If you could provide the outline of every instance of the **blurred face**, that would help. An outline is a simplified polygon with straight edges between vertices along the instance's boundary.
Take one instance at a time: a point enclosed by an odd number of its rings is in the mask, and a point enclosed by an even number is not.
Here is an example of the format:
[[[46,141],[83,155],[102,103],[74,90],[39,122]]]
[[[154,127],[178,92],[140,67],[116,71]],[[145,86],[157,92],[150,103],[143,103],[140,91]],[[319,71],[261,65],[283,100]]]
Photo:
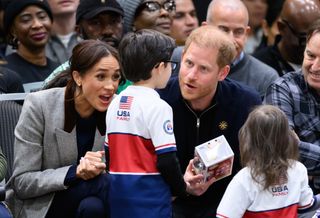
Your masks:
[[[273,45],[275,41],[275,37],[279,34],[279,31],[277,23],[279,19],[279,16],[272,24],[270,28],[266,20],[263,20],[262,25],[262,27],[264,34],[267,38],[267,44],[269,45]]]
[[[141,8],[141,12],[139,13],[135,19],[133,24],[136,30],[145,29],[153,29],[170,36],[170,32],[174,13],[175,13],[175,6],[174,1],[168,0],[156,0],[152,1],[148,0],[146,0],[138,7]]]
[[[106,42],[110,45],[117,48],[122,36],[123,32],[123,20],[122,16],[116,13],[112,12],[106,12],[100,14],[93,18],[89,20],[81,20],[79,24],[76,29],[83,39],[99,39]]]
[[[237,56],[235,57],[239,57],[240,53],[243,51],[247,38],[250,28],[247,24],[248,22],[248,18],[246,14],[243,10],[229,10],[228,8],[218,7],[213,7],[212,15],[212,19],[207,23],[209,24],[217,27],[221,30],[225,32],[230,36],[234,43],[236,47],[237,52]]]
[[[47,13],[42,9],[36,6],[29,6],[24,9],[20,14],[18,14],[14,20],[12,31],[13,36],[14,36],[20,41],[19,48],[22,46],[27,48],[29,50],[36,48],[44,48],[49,38],[52,23]]]
[[[79,86],[78,86],[81,91],[75,94],[77,96],[80,92],[80,96],[75,98],[76,109],[80,115],[87,114],[91,114],[95,110],[102,112],[106,111],[118,86],[121,75],[120,74],[120,68],[118,62],[113,56],[109,55],[109,56],[103,58],[98,62],[82,76],[78,72],[74,71],[73,73],[73,77],[76,82]]]
[[[302,66],[302,68],[305,80],[307,82],[309,86],[315,89],[320,96],[320,34],[318,33],[317,33],[312,36],[307,44],[304,54],[304,58]]]
[[[299,25],[299,22],[293,22],[293,20],[289,21],[291,19],[286,19],[280,18],[279,23],[281,27],[281,32],[282,38],[281,42],[282,44],[291,56],[289,61],[297,64],[301,64],[303,60],[303,54],[305,49],[306,41],[306,37],[307,27],[304,25]]]
[[[181,65],[179,75],[179,83],[182,95],[185,100],[187,100],[191,107],[196,110],[203,110],[209,106],[213,97],[215,93],[218,82],[222,80],[226,77],[228,72],[223,69],[220,69],[217,64],[217,50],[212,48],[207,48],[198,46],[197,44],[191,43],[189,47],[185,52],[182,57]]]
[[[75,13],[79,4],[79,0],[47,0],[47,3],[48,1],[50,7],[53,14],[54,15],[60,15],[72,13]]]
[[[262,20],[265,18],[268,6],[267,4],[267,0],[243,0],[243,1],[247,8],[249,13],[249,26],[253,29],[255,29],[261,26]]]
[[[198,21],[195,8],[193,4],[192,0],[177,0],[175,1],[176,5],[176,12],[173,18],[173,22],[171,28],[171,37],[173,37],[179,45],[184,45],[186,39],[194,29],[198,27]]]

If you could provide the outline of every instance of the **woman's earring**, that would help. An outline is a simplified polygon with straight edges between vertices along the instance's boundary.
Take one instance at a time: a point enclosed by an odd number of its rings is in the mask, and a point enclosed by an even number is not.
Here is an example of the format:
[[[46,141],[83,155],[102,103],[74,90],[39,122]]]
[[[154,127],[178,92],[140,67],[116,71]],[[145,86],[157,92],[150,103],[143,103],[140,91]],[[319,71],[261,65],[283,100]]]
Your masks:
[[[15,37],[17,36],[13,36],[12,41],[12,47],[13,49],[17,49],[18,48],[18,44],[19,40]]]

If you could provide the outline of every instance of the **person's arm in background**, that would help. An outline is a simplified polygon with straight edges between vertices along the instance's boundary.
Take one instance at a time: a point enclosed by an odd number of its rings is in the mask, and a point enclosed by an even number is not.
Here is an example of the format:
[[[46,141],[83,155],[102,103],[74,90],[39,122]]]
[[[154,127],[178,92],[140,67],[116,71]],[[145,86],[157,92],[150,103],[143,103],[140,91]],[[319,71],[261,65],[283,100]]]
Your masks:
[[[0,181],[2,181],[5,177],[7,170],[7,163],[6,158],[2,152],[1,147],[0,150]]]
[[[283,79],[279,79],[278,81],[269,86],[266,92],[266,95],[263,102],[265,104],[270,104],[276,106],[282,110],[287,116],[289,123],[290,127],[295,131],[294,116],[294,98],[293,94],[288,85]],[[310,143],[299,139],[300,141],[299,145],[300,159],[307,168],[309,173],[314,174],[318,174],[319,176],[320,170],[320,146],[315,144]]]

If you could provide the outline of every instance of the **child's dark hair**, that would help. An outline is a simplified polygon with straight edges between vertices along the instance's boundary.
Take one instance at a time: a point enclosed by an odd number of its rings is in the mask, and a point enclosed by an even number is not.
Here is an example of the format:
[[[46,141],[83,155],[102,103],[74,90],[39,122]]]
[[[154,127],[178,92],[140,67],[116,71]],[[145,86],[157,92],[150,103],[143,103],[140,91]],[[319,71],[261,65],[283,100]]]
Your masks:
[[[118,48],[119,52],[120,60],[121,67],[126,79],[131,80],[133,82],[137,82],[141,80],[148,80],[151,76],[151,71],[158,63],[162,62],[169,61],[171,57],[173,51],[176,46],[174,40],[170,37],[163,34],[157,31],[153,30],[142,29],[136,32],[131,32],[125,35],[121,41]]]
[[[249,115],[247,120],[239,132],[239,137],[241,160],[243,166],[249,167],[253,180],[262,185],[266,189],[273,185],[286,183],[287,179],[287,170],[293,162],[292,160],[297,160],[299,152],[298,149],[298,141],[290,129],[286,115],[281,110],[274,106],[268,105],[262,105],[254,109]]]

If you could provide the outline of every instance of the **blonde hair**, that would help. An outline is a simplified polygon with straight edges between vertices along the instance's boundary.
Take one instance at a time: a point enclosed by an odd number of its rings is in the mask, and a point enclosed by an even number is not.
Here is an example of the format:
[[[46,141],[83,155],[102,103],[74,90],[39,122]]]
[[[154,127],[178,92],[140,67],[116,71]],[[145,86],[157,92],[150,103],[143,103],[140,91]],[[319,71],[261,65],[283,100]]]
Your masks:
[[[201,47],[208,48],[213,48],[218,50],[217,59],[217,63],[220,69],[221,68],[230,64],[233,60],[235,57],[236,53],[236,49],[234,44],[228,36],[223,32],[215,27],[207,25],[206,26],[202,26],[194,30],[189,36],[186,41],[184,49],[184,53],[187,51],[191,44],[191,43],[195,43],[197,45]]]
[[[268,105],[262,105],[254,109],[249,115],[245,123],[239,131],[239,139],[241,160],[242,166],[246,166],[250,168],[250,172],[253,180],[262,185],[266,189],[271,186],[277,184],[281,184],[287,181],[287,170],[293,162],[292,160],[297,160],[299,152],[298,149],[298,141],[294,136],[293,132],[290,130],[287,118],[285,114],[281,110],[274,106]]]

